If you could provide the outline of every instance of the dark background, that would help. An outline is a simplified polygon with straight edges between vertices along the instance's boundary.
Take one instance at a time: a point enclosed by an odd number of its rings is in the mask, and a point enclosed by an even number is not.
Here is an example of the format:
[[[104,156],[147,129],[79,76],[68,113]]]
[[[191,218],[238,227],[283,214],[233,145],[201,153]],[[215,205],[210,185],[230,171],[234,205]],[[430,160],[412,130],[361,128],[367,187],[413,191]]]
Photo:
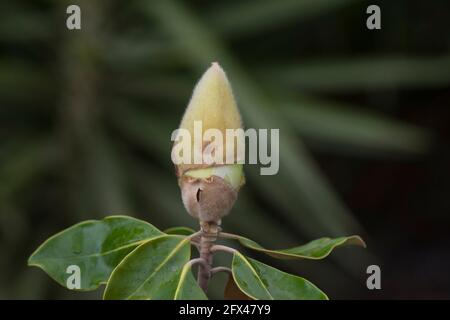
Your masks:
[[[170,157],[170,133],[177,128],[196,81],[214,60],[219,62],[228,74],[247,128],[280,128],[280,173],[276,176],[260,176],[258,167],[246,166],[247,182],[233,211],[223,222],[224,230],[245,235],[270,248],[290,247],[319,237],[359,234],[367,241],[368,249],[349,247],[339,249],[324,261],[285,262],[255,254],[254,257],[286,271],[309,278],[333,299],[450,298],[450,199],[450,153],[448,148],[450,109],[450,2],[442,0],[422,1],[293,0],[277,1],[103,1],[89,0],[80,1],[33,0],[0,2],[0,299],[75,299],[100,297],[101,292],[77,293],[62,289],[39,269],[26,267],[26,259],[41,242],[62,229],[85,219],[96,219],[113,214],[126,214],[145,219],[162,229],[178,225],[197,226],[183,208]],[[66,27],[66,8],[70,4],[81,5],[83,30],[69,31]],[[369,264],[381,265],[382,289],[371,291],[365,287],[366,269]],[[366,29],[366,7],[372,3],[381,6],[382,30]],[[213,298],[220,297],[225,279],[218,275],[210,292]],[[227,257],[218,256],[217,263],[227,263]]]

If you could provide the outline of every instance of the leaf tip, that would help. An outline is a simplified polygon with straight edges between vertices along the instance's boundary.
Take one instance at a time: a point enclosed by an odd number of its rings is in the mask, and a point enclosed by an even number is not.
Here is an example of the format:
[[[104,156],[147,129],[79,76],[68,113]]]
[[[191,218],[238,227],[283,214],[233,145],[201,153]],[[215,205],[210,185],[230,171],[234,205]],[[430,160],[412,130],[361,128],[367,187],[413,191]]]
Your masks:
[[[367,246],[365,242],[361,237],[357,235],[353,235],[353,236],[348,237],[347,244],[350,245],[354,245],[359,246],[365,248],[367,248]]]

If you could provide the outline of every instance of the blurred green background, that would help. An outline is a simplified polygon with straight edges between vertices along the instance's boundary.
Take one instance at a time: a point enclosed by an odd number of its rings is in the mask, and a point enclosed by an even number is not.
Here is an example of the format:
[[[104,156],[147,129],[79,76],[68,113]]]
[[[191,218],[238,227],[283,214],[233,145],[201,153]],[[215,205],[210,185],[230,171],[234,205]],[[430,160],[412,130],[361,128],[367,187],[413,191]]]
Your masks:
[[[184,210],[170,158],[171,132],[177,128],[195,83],[212,61],[219,61],[229,76],[247,128],[280,128],[280,173],[275,176],[259,176],[259,166],[246,166],[247,182],[232,213],[223,222],[224,230],[245,235],[270,248],[290,247],[319,237],[361,234],[369,248],[341,248],[325,261],[313,262],[278,261],[257,254],[253,256],[281,269],[308,278],[335,299],[449,298],[450,236],[449,166],[450,36],[450,2],[437,0],[360,1],[356,0],[144,1],[93,0],[73,1],[37,0],[0,2],[0,299],[99,299],[101,292],[75,293],[60,287],[39,269],[26,267],[27,256],[45,239],[64,228],[85,219],[96,219],[113,214],[126,214],[145,219],[162,229],[177,225],[198,226]],[[367,265],[379,264],[382,271],[382,290],[369,291],[365,286]],[[366,7],[372,3],[381,6],[382,30],[369,31],[366,27]],[[82,14],[82,30],[66,30],[67,5],[79,4]],[[219,298],[225,280],[220,274],[213,282],[211,297]],[[227,257],[218,255],[216,262],[227,263]]]

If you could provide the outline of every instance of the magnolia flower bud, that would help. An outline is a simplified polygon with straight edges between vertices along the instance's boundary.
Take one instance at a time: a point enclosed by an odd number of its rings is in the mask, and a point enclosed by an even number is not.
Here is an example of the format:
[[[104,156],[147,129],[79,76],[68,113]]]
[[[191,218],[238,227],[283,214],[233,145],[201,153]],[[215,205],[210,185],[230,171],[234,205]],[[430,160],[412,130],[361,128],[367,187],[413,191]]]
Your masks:
[[[237,152],[233,152],[234,158],[230,161],[225,162],[227,155],[226,129],[242,129],[241,118],[233,96],[232,90],[224,71],[217,63],[213,63],[211,67],[206,71],[196,86],[179,128],[187,130],[192,138],[190,144],[191,155],[187,158],[189,163],[182,163],[174,160],[179,160],[180,154],[172,154],[172,158],[176,163],[176,170],[182,195],[183,202],[188,213],[202,222],[212,222],[220,224],[221,218],[229,213],[237,198],[237,193],[244,182],[243,165],[238,163],[239,156]],[[223,138],[221,145],[215,145],[217,151],[224,155],[222,161],[209,162],[202,159],[201,163],[194,161],[196,151],[201,154],[213,142],[201,136],[201,142],[194,141],[197,136],[195,132],[195,123],[201,123],[203,133],[209,129],[216,129],[216,132],[220,132]],[[174,150],[180,141],[175,139]]]

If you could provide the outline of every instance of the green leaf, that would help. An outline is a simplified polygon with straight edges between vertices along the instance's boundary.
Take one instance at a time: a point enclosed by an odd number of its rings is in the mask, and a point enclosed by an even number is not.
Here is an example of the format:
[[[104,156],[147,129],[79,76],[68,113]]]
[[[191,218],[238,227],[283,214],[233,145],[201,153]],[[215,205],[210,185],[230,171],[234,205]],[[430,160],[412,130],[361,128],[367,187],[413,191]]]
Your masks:
[[[329,297],[313,284],[305,279],[300,277],[283,272],[274,268],[252,259],[245,257],[237,251],[233,256],[232,267],[232,271],[233,277],[240,290],[253,299],[272,300],[327,300]]]
[[[172,227],[165,230],[164,229],[164,233],[174,235],[183,235],[188,236],[196,232],[192,229],[188,227]]]
[[[66,272],[68,267],[72,265],[79,266],[81,273],[81,290],[94,290],[101,284],[106,282],[111,272],[123,258],[142,242],[155,237],[163,235],[163,233],[149,223],[128,216],[112,216],[99,220],[90,220],[75,225],[55,235],[44,242],[31,256],[28,261],[29,266],[36,266],[42,269],[51,277],[61,285],[66,287],[66,280],[71,275]]]
[[[236,283],[232,275],[230,275],[226,284],[224,294],[224,299],[227,300],[252,300],[252,299],[242,292]]]
[[[196,281],[192,274],[191,269],[191,264],[187,263],[183,268],[179,279],[176,291],[175,290],[174,300],[207,300],[206,296],[202,289],[198,286]]]
[[[196,283],[191,274],[189,264],[186,266],[190,258],[190,243],[188,238],[180,236],[170,235],[164,235],[148,241],[138,247],[123,260],[113,272],[105,290],[104,299],[156,299],[161,300],[184,299],[205,299],[206,297]]]
[[[358,236],[354,236],[334,238],[328,238],[326,237],[314,240],[304,245],[287,249],[274,250],[266,249],[254,241],[238,235],[229,235],[230,237],[238,240],[245,247],[265,253],[273,257],[281,259],[309,259],[318,260],[326,257],[337,247],[347,245],[354,245],[366,247],[364,241]]]

